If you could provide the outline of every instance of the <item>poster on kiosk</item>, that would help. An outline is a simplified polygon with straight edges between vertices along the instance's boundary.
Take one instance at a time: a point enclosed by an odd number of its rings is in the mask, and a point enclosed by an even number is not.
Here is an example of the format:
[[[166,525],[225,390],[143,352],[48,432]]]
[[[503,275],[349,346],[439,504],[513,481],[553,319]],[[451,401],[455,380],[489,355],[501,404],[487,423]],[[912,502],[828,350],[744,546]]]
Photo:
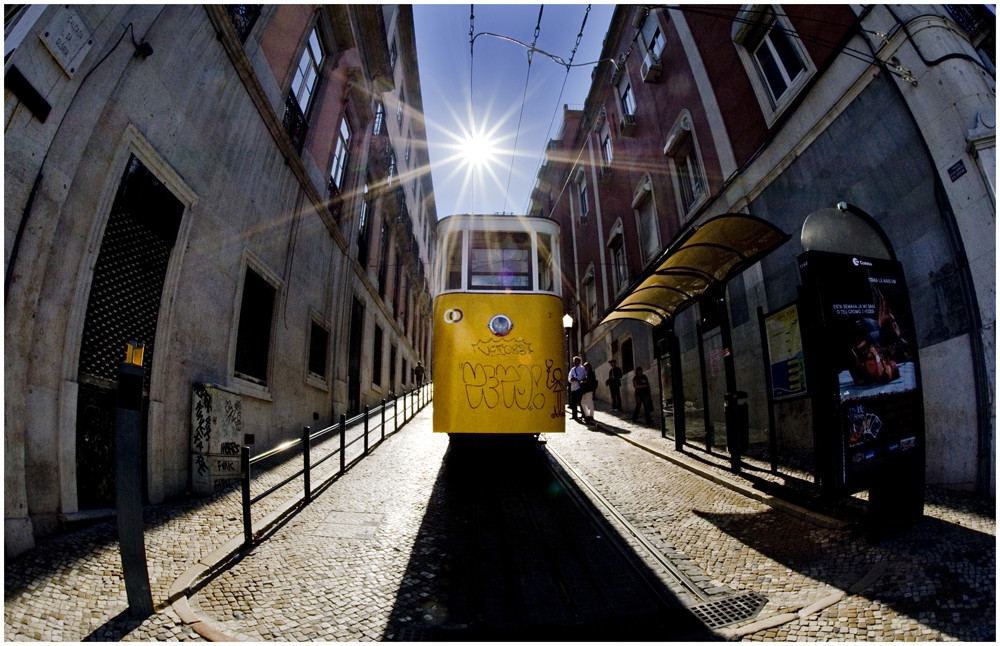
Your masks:
[[[814,347],[821,346],[826,360],[820,362],[827,385],[836,390],[833,400],[837,403],[829,424],[822,432],[829,434],[822,443],[829,451],[817,461],[835,460],[824,465],[828,474],[836,473],[836,489],[857,491],[913,467],[922,470],[924,445],[923,411],[915,333],[907,290],[900,265],[894,261],[810,250],[799,257],[804,289],[811,292],[819,325],[814,327]]]

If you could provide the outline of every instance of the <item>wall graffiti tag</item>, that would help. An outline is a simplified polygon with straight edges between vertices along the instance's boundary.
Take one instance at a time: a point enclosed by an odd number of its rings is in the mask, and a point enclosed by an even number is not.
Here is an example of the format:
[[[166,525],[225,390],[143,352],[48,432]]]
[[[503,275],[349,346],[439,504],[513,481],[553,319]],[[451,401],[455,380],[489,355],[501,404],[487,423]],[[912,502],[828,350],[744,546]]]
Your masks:
[[[191,472],[192,488],[196,493],[209,494],[239,478],[240,472],[239,458],[242,434],[242,399],[239,395],[229,392],[211,384],[194,384],[192,390]]]

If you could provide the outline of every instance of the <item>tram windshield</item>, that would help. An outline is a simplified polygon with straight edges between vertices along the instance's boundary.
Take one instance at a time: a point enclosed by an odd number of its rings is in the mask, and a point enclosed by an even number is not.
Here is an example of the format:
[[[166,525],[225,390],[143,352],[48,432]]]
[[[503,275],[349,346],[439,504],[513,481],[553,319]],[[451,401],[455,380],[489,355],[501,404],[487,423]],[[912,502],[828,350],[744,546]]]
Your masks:
[[[554,223],[530,218],[514,220],[506,216],[498,217],[478,216],[474,218],[459,216],[442,220],[437,256],[438,262],[436,273],[439,293],[449,291],[493,291],[526,292],[536,291],[560,294],[558,238],[558,227]],[[520,226],[510,228],[510,222]]]
[[[469,274],[469,289],[530,290],[532,286],[531,265],[531,243],[530,234],[523,232],[497,231],[476,231],[470,233]]]

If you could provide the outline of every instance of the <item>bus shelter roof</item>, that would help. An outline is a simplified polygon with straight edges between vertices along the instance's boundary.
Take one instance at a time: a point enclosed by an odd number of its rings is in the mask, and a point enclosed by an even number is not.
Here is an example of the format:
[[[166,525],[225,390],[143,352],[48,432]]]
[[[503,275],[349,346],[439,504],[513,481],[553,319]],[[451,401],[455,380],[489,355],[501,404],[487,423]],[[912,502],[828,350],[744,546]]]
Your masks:
[[[601,323],[623,319],[635,319],[653,326],[662,324],[693,303],[712,287],[724,285],[728,280],[765,256],[792,237],[770,223],[752,215],[735,213],[718,216],[694,228],[676,243],[663,252],[644,277],[619,299]]]

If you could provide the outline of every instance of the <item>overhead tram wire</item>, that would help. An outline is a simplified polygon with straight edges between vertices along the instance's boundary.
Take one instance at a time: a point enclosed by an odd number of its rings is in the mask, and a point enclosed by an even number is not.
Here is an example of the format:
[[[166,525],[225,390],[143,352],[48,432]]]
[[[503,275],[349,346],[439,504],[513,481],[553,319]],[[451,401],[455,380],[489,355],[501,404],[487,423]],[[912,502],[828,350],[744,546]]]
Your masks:
[[[527,55],[527,68],[518,121],[511,153],[512,158],[510,164],[507,183],[504,196],[505,198],[503,210],[506,211],[514,162],[516,158],[516,148],[523,116],[523,112],[526,101],[526,95],[529,83],[532,59],[532,56],[535,49],[540,31],[540,25],[544,8],[541,4],[531,46],[528,50]]]
[[[475,131],[474,94],[474,90],[473,86],[474,78],[474,42],[475,38],[474,33],[474,4],[470,4],[470,28],[469,32],[470,42],[470,60],[469,101],[470,99],[469,111],[473,136]],[[475,175],[473,172],[470,193],[470,215],[474,214],[475,210],[475,203],[474,199],[475,189]]]

